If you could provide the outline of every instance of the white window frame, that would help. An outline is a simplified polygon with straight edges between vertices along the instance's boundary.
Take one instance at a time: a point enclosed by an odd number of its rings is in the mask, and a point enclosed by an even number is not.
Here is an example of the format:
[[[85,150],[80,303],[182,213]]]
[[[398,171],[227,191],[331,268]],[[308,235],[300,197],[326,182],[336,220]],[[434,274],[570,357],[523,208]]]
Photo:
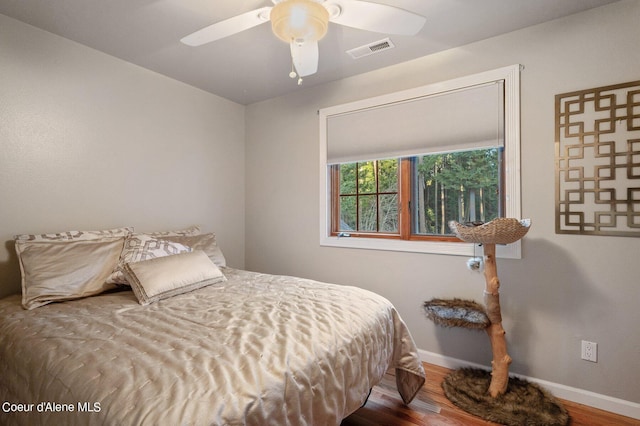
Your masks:
[[[389,239],[345,237],[331,236],[330,176],[327,161],[327,121],[330,116],[374,107],[477,85],[504,80],[504,103],[505,147],[504,151],[505,177],[504,187],[505,197],[505,217],[521,219],[521,179],[520,156],[520,64],[501,68],[437,83],[349,103],[325,108],[319,110],[320,162],[320,246],[397,251],[469,256],[477,255],[478,250],[475,244],[469,243],[433,241],[417,241]],[[497,257],[522,259],[521,240],[511,244],[497,246]]]

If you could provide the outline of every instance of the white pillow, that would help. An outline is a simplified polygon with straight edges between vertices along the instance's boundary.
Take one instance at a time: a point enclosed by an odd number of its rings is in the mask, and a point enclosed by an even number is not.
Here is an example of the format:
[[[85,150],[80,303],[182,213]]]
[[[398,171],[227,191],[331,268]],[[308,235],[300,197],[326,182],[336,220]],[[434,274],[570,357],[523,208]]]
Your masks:
[[[147,305],[154,302],[198,289],[219,282],[227,280],[220,270],[203,251],[197,250],[192,252],[158,258],[132,263],[125,264],[124,273],[141,305]]]

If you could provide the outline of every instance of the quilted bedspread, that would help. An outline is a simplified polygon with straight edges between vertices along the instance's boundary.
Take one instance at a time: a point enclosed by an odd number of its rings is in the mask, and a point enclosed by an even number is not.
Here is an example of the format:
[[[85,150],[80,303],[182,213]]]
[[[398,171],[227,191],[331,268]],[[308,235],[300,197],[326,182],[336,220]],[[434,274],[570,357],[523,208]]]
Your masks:
[[[146,306],[139,305],[132,291],[121,291],[64,303],[55,303],[29,311],[21,309],[19,295],[0,300],[0,424],[184,425],[335,425],[363,404],[371,387],[378,383],[389,368],[395,368],[399,393],[408,404],[424,382],[424,372],[412,337],[391,303],[381,296],[362,289],[284,276],[276,276],[223,268],[228,281]]]

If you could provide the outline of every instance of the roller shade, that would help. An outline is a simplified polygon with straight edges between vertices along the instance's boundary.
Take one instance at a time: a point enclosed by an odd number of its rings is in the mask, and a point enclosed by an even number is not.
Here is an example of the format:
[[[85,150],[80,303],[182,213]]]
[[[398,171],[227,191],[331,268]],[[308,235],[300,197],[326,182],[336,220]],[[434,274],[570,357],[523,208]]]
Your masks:
[[[333,164],[369,160],[402,157],[458,150],[465,150],[504,146],[504,95],[503,80],[499,81],[377,106],[359,110],[327,116],[327,163]]]

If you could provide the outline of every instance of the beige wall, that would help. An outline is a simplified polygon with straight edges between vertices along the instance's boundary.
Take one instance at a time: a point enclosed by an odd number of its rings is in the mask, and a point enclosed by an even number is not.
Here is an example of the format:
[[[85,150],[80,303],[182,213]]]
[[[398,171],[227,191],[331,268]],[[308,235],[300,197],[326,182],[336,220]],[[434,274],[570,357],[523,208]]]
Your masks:
[[[438,328],[425,318],[420,302],[435,297],[482,298],[483,278],[465,269],[465,257],[344,249],[319,246],[318,109],[517,63],[522,64],[522,195],[523,217],[531,218],[534,226],[523,242],[523,260],[499,260],[504,319],[514,372],[634,402],[640,402],[640,308],[640,284],[637,267],[640,257],[640,238],[624,238],[558,235],[554,233],[554,94],[640,79],[640,56],[636,47],[640,37],[640,1],[630,0],[402,64],[248,106],[247,115],[246,269],[295,275],[367,288],[386,296],[397,306],[421,349],[485,365],[490,361],[490,347],[485,335],[464,330]],[[580,360],[580,341],[584,339],[599,343],[599,360],[596,364]]]
[[[204,231],[214,231],[231,265],[242,268],[244,261],[244,107],[165,77],[0,15],[0,242],[0,296],[19,290],[19,271],[11,241],[14,234],[131,226],[142,231],[170,229],[199,223]]]

